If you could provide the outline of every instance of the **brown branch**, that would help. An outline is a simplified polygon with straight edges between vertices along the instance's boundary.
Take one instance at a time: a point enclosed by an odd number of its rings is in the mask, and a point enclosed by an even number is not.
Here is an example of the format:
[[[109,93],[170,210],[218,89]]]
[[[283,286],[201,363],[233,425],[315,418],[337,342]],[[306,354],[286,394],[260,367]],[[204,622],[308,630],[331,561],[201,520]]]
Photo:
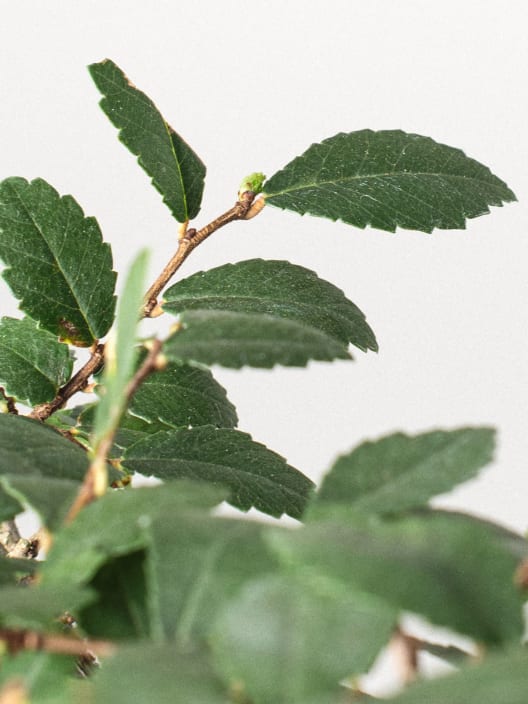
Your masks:
[[[117,429],[118,423],[116,422],[110,431],[100,442],[97,447],[91,463],[79,492],[68,512],[64,522],[67,524],[73,521],[82,508],[106,492],[108,479],[106,463],[107,457],[110,452]],[[123,404],[123,410],[127,407],[134,393],[147,376],[160,367],[158,358],[163,342],[157,339],[152,342],[151,347],[145,359],[126,387]]]
[[[98,371],[102,364],[104,359],[104,344],[95,342],[93,346],[91,356],[84,366],[59,390],[55,398],[50,402],[36,406],[29,415],[29,417],[38,420],[43,421],[50,417],[53,413],[62,408],[73,395],[82,390],[87,386],[90,376]]]
[[[227,224],[236,220],[244,220],[250,209],[255,197],[254,193],[246,190],[240,197],[233,207],[224,213],[200,230],[191,229],[186,230],[179,242],[178,249],[160,274],[146,293],[143,313],[145,317],[149,317],[157,305],[157,298],[163,289],[193,250],[210,235]]]
[[[0,394],[3,398],[6,404],[8,414],[18,415],[18,409],[16,408],[15,401],[16,401],[14,397],[8,396],[4,388],[0,386]]]
[[[83,656],[91,653],[101,657],[115,653],[116,647],[112,642],[101,640],[81,640],[77,638],[55,634],[42,634],[34,631],[0,628],[0,641],[4,642],[7,650],[11,655],[24,650],[41,651],[58,654],[77,656]]]
[[[178,249],[147,292],[145,296],[145,303],[142,313],[143,317],[151,317],[159,308],[157,304],[157,297],[191,252],[202,242],[214,232],[225,225],[236,220],[244,220],[250,212],[255,196],[253,192],[247,191],[242,193],[233,207],[200,230],[187,229],[187,222],[180,227],[180,237]],[[56,396],[52,401],[37,406],[30,412],[29,417],[37,420],[44,421],[61,408],[65,406],[68,400],[76,393],[85,389],[91,376],[100,368],[104,361],[104,344],[97,342],[93,345],[91,357],[86,363],[58,392]]]

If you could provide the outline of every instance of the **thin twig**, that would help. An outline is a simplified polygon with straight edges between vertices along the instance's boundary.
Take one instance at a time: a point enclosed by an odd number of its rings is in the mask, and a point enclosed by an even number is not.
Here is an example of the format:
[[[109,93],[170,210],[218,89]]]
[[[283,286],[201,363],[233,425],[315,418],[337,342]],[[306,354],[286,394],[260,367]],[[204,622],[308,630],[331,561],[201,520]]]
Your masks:
[[[37,420],[44,421],[54,413],[65,405],[70,398],[76,393],[83,390],[87,386],[90,376],[98,371],[104,360],[104,344],[96,342],[93,346],[91,355],[86,363],[58,392],[54,399],[50,402],[44,403],[35,407],[29,415],[29,417]]]
[[[99,657],[109,656],[115,652],[116,647],[111,641],[97,640],[86,640],[58,634],[43,634],[34,631],[0,628],[0,640],[4,642],[8,651],[13,654],[23,650],[42,651],[58,654],[77,656],[81,656],[92,653]]]
[[[8,396],[4,388],[0,386],[0,394],[3,398],[6,404],[8,414],[18,415],[18,409],[16,408],[15,399],[14,397]]]
[[[82,508],[106,492],[108,480],[106,462],[113,443],[118,423],[116,423],[111,430],[101,441],[96,448],[93,458],[82,485],[76,498],[69,510],[65,519],[66,524],[72,522]],[[123,408],[127,407],[134,393],[147,376],[159,368],[158,356],[163,343],[157,339],[152,342],[149,351],[145,359],[126,387],[124,398]]]
[[[227,224],[236,220],[244,220],[250,209],[255,197],[254,193],[247,191],[242,194],[233,207],[224,213],[200,230],[188,229],[179,241],[178,249],[149,289],[145,296],[145,305],[143,311],[145,317],[149,317],[151,313],[157,306],[157,299],[160,293],[192,251],[196,247],[214,232]]]

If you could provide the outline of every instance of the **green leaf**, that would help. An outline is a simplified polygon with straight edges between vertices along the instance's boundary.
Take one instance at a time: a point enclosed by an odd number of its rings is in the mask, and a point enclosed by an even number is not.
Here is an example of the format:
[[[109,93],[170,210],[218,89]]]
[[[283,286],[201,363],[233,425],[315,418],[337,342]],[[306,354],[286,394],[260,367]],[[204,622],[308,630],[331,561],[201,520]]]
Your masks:
[[[160,422],[173,427],[208,425],[215,425],[219,427],[236,427],[238,420],[235,408],[227,398],[225,389],[216,381],[208,370],[182,363],[169,363],[165,369],[156,372],[147,377],[134,395],[128,409],[129,413],[150,423]]]
[[[71,480],[81,483],[88,467],[88,459],[83,449],[65,438],[51,428],[39,422],[25,417],[8,414],[0,414],[0,446],[3,450],[0,454],[0,476],[7,475],[7,482],[11,475],[15,475],[14,481],[22,477],[37,478],[42,477]],[[2,489],[0,493],[0,520],[10,518],[21,510],[20,503]],[[43,501],[47,502],[47,496],[42,496]]]
[[[146,550],[141,550],[114,558],[103,565],[89,584],[89,588],[98,594],[97,602],[90,604],[78,614],[84,630],[92,637],[119,639],[147,638],[151,635],[149,607],[147,595],[147,574],[149,569]]]
[[[198,428],[172,430],[151,435],[128,448],[122,460],[124,468],[163,479],[190,478],[224,485],[232,489],[228,502],[244,511],[254,506],[262,512],[275,516],[285,513],[296,518],[300,518],[313,487],[312,482],[300,472],[287,464],[284,459],[261,444],[252,440],[250,435],[233,429],[218,429],[211,426],[196,427]]]
[[[47,560],[42,565],[42,582],[51,586],[66,583],[83,585],[87,583],[108,559],[142,550],[151,543],[151,526],[156,521],[177,521],[179,516],[185,516],[196,510],[201,516],[224,499],[226,492],[219,488],[182,481],[156,487],[147,487],[110,492],[88,506],[77,516],[76,520],[57,533]]]
[[[66,612],[74,613],[78,609],[93,600],[95,594],[84,588],[78,587],[67,582],[62,585],[55,585],[51,588],[39,585],[21,586],[7,586],[0,588],[0,623],[2,627],[43,631],[62,631],[63,626],[58,619]]]
[[[204,184],[205,166],[191,148],[168,124],[161,115],[154,104],[147,96],[132,85],[122,71],[111,60],[107,59],[89,66],[90,73],[97,87],[104,96],[99,104],[112,123],[120,130],[119,138],[132,153],[138,157],[138,162],[151,178],[154,186],[163,197],[163,201],[168,207],[178,222],[184,222],[195,217],[199,213]]]
[[[314,499],[311,515],[325,514],[325,506],[332,504],[342,504],[363,512],[394,513],[422,506],[435,495],[449,491],[458,484],[474,477],[480,468],[492,461],[494,446],[494,429],[483,428],[464,428],[452,431],[432,431],[412,437],[400,433],[396,433],[374,442],[366,441],[350,453],[339,458],[325,477],[321,487]]]
[[[0,485],[5,493],[13,499],[21,506],[32,509],[37,512],[48,530],[53,531],[62,524],[80,488],[80,482],[76,480],[37,475],[23,476],[16,474],[0,475]]]
[[[285,261],[253,259],[233,264],[227,264],[205,272],[199,272],[175,284],[164,293],[164,309],[175,314],[194,309],[228,311],[265,314],[278,318],[299,322],[337,339],[346,345],[350,342],[363,351],[368,349],[377,350],[377,344],[373,333],[365,320],[364,314],[347,298],[341,290],[330,283],[317,277],[315,272]]]
[[[142,643],[121,648],[114,657],[105,660],[104,665],[93,681],[94,694],[93,701],[99,704],[132,704],[132,702],[155,702],[155,704],[226,704],[230,701],[225,686],[221,683],[204,654],[197,652],[181,652],[173,645],[154,645]]]
[[[174,361],[194,361],[206,364],[218,364],[231,368],[239,368],[246,365],[261,368],[270,368],[277,364],[288,366],[305,366],[309,360],[351,359],[346,347],[335,338],[296,321],[278,318],[266,314],[208,310],[187,311],[181,315],[179,329],[165,342],[164,351],[168,358]]]
[[[142,300],[148,259],[148,254],[144,249],[135,258],[127,275],[119,301],[114,330],[106,345],[105,364],[101,383],[105,392],[96,408],[92,441],[94,450],[103,439],[114,432],[118,425],[127,402],[126,393],[128,384],[134,373],[139,349],[135,346],[139,319],[139,312]]]
[[[7,394],[30,406],[53,400],[58,390],[71,376],[73,360],[66,345],[57,341],[56,336],[38,327],[36,323],[28,318],[21,320],[5,317],[0,320],[0,382],[5,388]]]
[[[325,701],[324,696],[338,695],[341,679],[367,671],[380,650],[389,640],[397,620],[393,610],[373,599],[339,588],[325,580],[285,576],[266,576],[246,583],[239,594],[230,602],[217,620],[212,637],[213,652],[219,668],[228,680],[239,682],[254,703],[281,702],[305,704],[314,701]]]
[[[40,652],[22,652],[15,655],[3,657],[0,678],[0,683],[4,685],[11,682],[15,682],[24,689],[27,698],[11,700],[15,702],[31,702],[31,704],[71,704],[70,685],[76,672],[75,659],[71,656],[58,655]]]
[[[38,562],[27,559],[19,559],[4,557],[2,553],[0,553],[0,585],[14,585],[18,583],[20,579],[34,573],[38,566]]]
[[[42,584],[50,589],[65,582],[81,585],[89,584],[104,600],[113,587],[114,595],[97,608],[106,612],[112,603],[122,600],[117,624],[94,616],[95,610],[81,614],[81,625],[90,634],[93,627],[98,637],[115,637],[117,627],[122,638],[126,611],[135,620],[127,627],[158,641],[167,638],[186,644],[202,638],[210,631],[219,610],[244,582],[276,567],[276,561],[271,558],[262,538],[264,527],[253,521],[231,520],[210,517],[209,509],[223,499],[225,494],[214,488],[182,481],[176,481],[162,486],[112,492],[85,509],[74,522],[57,534],[47,561],[42,565]],[[125,576],[143,571],[145,589],[143,601],[142,587],[128,585]],[[121,579],[113,579],[121,566],[124,570]]]
[[[109,245],[102,242],[102,235],[94,217],[85,217],[81,208],[71,196],[61,196],[41,178],[30,182],[16,176],[0,182],[0,256],[8,267],[3,276],[20,302],[20,308],[47,330],[67,342],[80,346],[88,346],[108,332],[113,320],[115,274],[112,270],[112,257]]]
[[[467,157],[461,150],[437,143],[429,138],[396,130],[374,132],[369,129],[346,134],[341,133],[312,146],[269,179],[263,188],[267,202],[281,208],[342,221],[363,228],[367,226],[394,232],[396,227],[431,232],[435,227],[445,229],[464,228],[466,220],[489,212],[489,206],[498,206],[516,200],[514,193],[485,166]]]
[[[470,665],[452,675],[414,684],[398,696],[389,700],[393,704],[525,704],[528,699],[528,656],[524,647],[493,654],[481,662]]]
[[[382,598],[394,606],[421,614],[436,624],[449,627],[483,642],[494,644],[520,639],[523,629],[521,595],[514,585],[514,574],[519,563],[518,546],[511,547],[502,531],[495,526],[461,515],[431,512],[386,522],[348,518],[309,524],[302,530],[278,532],[272,535],[273,544],[286,561],[320,573]],[[511,535],[510,540],[523,544],[525,552],[528,545],[519,536]]]

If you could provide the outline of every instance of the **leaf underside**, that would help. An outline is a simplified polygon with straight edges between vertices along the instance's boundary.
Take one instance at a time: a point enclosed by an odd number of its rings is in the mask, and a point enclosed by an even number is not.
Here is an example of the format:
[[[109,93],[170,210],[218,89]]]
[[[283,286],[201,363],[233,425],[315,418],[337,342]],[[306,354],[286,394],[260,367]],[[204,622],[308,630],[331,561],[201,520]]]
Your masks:
[[[114,289],[116,274],[112,270],[112,258],[110,246],[103,242],[99,227],[94,217],[85,217],[81,208],[71,196],[60,196],[50,185],[41,179],[29,182],[22,178],[12,177],[0,182],[0,257],[8,267],[2,274],[20,303],[20,307],[43,328],[65,341],[78,346],[88,346],[107,333],[112,323],[115,304]]]
[[[204,310],[189,310],[180,315],[180,329],[165,342],[164,351],[168,358],[177,361],[194,361],[209,365],[217,364],[230,368],[239,368],[245,365],[260,368],[270,368],[277,364],[288,366],[304,366],[311,360],[330,361],[336,359],[351,359],[346,346],[334,337],[298,322],[261,313],[243,313],[228,311]]]
[[[366,322],[364,314],[334,285],[319,278],[315,272],[285,261],[254,259],[232,264],[228,264],[203,272],[199,272],[173,285],[164,294],[163,309],[175,313],[196,309],[264,314],[281,319],[296,321],[337,339],[344,344],[352,343],[361,350],[378,350],[374,334]]]
[[[485,166],[465,155],[461,150],[437,143],[430,138],[395,130],[380,131],[363,130],[355,132],[338,134],[310,147],[306,152],[289,163],[266,182],[263,189],[268,203],[281,208],[342,221],[360,228],[368,226],[392,232],[398,227],[428,232],[434,229],[463,229],[467,220],[489,212],[489,206],[497,206],[516,200],[514,193]]]
[[[150,98],[133,86],[118,66],[107,59],[89,66],[90,73],[97,87],[104,96],[100,102],[100,106],[113,124],[120,130],[119,139],[134,155],[138,156],[138,162],[151,178],[154,186],[163,197],[163,201],[168,207],[178,222],[184,222],[195,217],[199,213],[204,184],[205,166],[186,142],[165,121]]]

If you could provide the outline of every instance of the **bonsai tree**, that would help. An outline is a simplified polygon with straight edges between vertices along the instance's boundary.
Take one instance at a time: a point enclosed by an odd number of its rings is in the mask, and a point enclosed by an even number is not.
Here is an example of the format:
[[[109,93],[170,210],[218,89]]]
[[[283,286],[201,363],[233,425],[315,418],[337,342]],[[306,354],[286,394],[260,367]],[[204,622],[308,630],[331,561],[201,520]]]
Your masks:
[[[110,59],[89,66],[105,112],[178,223],[178,249],[150,287],[145,281],[147,252],[138,253],[116,299],[111,250],[93,217],[87,217],[71,195],[61,195],[43,179],[7,178],[0,183],[0,251],[6,280],[25,317],[3,317],[0,326],[0,377],[3,412],[0,417],[0,517],[2,521],[0,571],[1,702],[180,702],[258,704],[322,704],[370,699],[361,679],[389,641],[401,649],[405,684],[420,678],[419,653],[427,650],[457,667],[449,677],[414,683],[393,699],[399,703],[525,703],[528,696],[528,659],[521,644],[528,549],[523,538],[483,519],[430,508],[430,499],[473,477],[493,458],[495,432],[490,427],[468,427],[409,435],[398,433],[359,445],[330,466],[320,486],[238,427],[237,411],[208,367],[303,367],[311,360],[351,359],[350,345],[363,352],[378,350],[376,339],[362,311],[339,289],[310,270],[281,259],[220,262],[218,267],[181,278],[178,270],[199,244],[232,221],[248,222],[272,206],[330,219],[361,228],[432,230],[464,227],[466,221],[516,198],[506,184],[460,150],[400,130],[343,132],[313,145],[268,179],[256,172],[243,179],[233,206],[206,225],[194,227],[203,196],[205,167],[201,159]],[[409,612],[469,638],[475,647],[466,649],[417,639],[404,630],[401,614]],[[140,320],[164,315],[173,319],[171,334],[141,337]],[[41,518],[37,535],[21,537],[15,520],[28,506]],[[245,518],[251,507],[276,519],[285,514],[300,522],[295,526]],[[240,511],[237,517],[223,517],[215,510],[224,501]],[[154,487],[132,481],[135,474],[159,479]],[[78,391],[96,392],[80,405]]]

